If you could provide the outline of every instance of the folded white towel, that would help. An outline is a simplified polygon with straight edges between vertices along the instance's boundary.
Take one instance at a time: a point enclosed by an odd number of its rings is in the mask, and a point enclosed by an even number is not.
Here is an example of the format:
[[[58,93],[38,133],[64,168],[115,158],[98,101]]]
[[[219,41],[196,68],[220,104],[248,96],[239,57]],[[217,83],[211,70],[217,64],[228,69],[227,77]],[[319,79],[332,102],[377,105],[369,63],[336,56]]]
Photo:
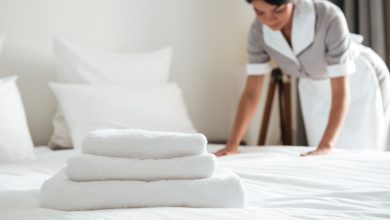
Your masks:
[[[241,181],[238,176],[230,171],[217,171],[215,176],[210,178],[193,180],[167,180],[147,182],[139,181],[106,181],[76,182],[72,181],[67,178],[62,170],[43,184],[41,192],[41,205],[45,208],[70,211],[121,208],[158,207],[183,207],[206,208],[242,208],[245,204],[244,192]]]
[[[68,159],[68,164],[65,170],[66,175],[72,180],[77,181],[119,180],[137,180],[144,181],[178,179],[195,179],[211,177],[214,174],[216,165],[216,157],[212,154],[208,154],[168,159],[160,159],[156,160],[152,159],[140,160],[142,159],[117,158],[84,154],[79,156],[72,157]]]
[[[159,132],[134,129],[103,129],[88,133],[85,137],[82,144],[82,152],[95,155],[117,157],[131,158],[148,159],[166,159],[178,157],[198,155],[206,153],[207,138],[203,135],[198,133],[191,133]]]

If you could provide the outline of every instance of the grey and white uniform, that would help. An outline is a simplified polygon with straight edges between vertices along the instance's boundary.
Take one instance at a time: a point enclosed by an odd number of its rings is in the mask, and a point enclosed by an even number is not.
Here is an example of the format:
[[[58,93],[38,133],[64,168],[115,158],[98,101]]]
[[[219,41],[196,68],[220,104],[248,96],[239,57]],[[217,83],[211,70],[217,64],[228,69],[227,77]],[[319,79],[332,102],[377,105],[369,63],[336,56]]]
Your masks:
[[[318,0],[298,0],[295,7],[293,18],[291,47],[280,31],[274,31],[262,24],[256,19],[250,29],[248,46],[249,62],[247,66],[247,74],[252,75],[266,74],[271,71],[270,59],[274,59],[284,73],[300,78],[299,83],[299,91],[303,116],[309,144],[314,147],[319,144],[328,122],[331,105],[331,78],[349,75],[350,91],[350,103],[348,112],[342,128],[335,145],[338,148],[357,148],[384,149],[389,116],[390,92],[389,70],[379,56],[369,48],[365,47],[361,44],[362,39],[358,36],[350,34],[344,14],[338,7],[328,1]]]

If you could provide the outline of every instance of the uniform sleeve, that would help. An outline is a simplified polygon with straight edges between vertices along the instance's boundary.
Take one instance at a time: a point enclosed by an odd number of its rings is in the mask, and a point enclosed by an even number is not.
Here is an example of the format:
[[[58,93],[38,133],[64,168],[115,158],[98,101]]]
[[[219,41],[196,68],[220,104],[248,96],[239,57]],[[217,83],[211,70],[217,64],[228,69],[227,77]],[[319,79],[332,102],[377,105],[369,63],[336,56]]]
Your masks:
[[[354,61],[356,56],[355,45],[351,43],[351,39],[347,23],[344,14],[340,11],[338,11],[331,21],[328,27],[327,32],[325,36],[326,50],[326,60],[328,65],[327,68],[327,74],[331,77],[336,77],[353,74],[356,70]]]
[[[252,25],[249,32],[248,43],[248,58],[247,71],[248,75],[261,75],[269,73],[272,69],[272,67],[270,61],[270,57],[263,47],[261,43],[261,39],[262,37],[260,31],[260,27],[257,22],[256,20]]]

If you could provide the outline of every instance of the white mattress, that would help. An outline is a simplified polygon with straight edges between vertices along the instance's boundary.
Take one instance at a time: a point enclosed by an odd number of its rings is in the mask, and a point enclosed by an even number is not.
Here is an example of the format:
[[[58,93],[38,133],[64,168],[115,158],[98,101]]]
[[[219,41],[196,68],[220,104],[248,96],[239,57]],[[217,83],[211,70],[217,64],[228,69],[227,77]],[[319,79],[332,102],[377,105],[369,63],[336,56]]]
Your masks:
[[[359,151],[352,152],[338,151],[326,156],[302,158],[297,155],[309,148],[291,147],[252,147],[242,148],[243,154],[219,158],[219,166],[232,169],[242,178],[247,194],[247,201],[248,207],[244,209],[202,209],[180,208],[158,208],[88,211],[84,212],[66,212],[39,208],[39,192],[41,184],[61,168],[65,163],[67,157],[78,154],[76,150],[51,151],[44,147],[35,149],[37,158],[35,161],[19,163],[0,164],[0,219],[82,219],[174,219],[268,219],[390,219],[390,153]],[[212,152],[220,146],[208,146]]]

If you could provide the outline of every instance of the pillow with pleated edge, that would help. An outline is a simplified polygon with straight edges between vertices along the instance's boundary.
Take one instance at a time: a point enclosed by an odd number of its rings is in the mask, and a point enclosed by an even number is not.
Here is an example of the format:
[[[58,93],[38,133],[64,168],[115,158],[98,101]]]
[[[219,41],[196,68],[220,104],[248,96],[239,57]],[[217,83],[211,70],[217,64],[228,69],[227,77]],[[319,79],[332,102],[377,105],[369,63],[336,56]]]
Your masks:
[[[80,148],[82,140],[87,133],[99,129],[107,129],[111,128],[120,129],[139,129],[155,131],[166,131],[192,133],[197,132],[193,125],[186,108],[180,87],[175,83],[166,84],[161,86],[128,89],[124,87],[120,86],[88,85],[78,84],[72,84],[50,83],[49,86],[53,91],[64,113],[65,118],[69,126],[70,132],[75,148]]]
[[[33,144],[26,117],[25,111],[19,90],[16,84],[17,76],[9,76],[0,78],[0,128],[0,162],[11,162],[29,160],[34,158]]]
[[[53,48],[55,56],[58,82],[65,83],[79,83],[99,85],[119,85],[131,88],[133,87],[156,86],[162,85],[168,83],[168,81],[171,65],[172,47],[166,47],[155,51],[140,53],[123,53],[87,48],[74,45],[63,36],[56,35],[53,39]],[[69,133],[69,129],[64,117],[62,109],[58,106],[52,121],[53,127],[53,133],[48,144],[53,149],[63,149],[72,148],[73,144]]]

